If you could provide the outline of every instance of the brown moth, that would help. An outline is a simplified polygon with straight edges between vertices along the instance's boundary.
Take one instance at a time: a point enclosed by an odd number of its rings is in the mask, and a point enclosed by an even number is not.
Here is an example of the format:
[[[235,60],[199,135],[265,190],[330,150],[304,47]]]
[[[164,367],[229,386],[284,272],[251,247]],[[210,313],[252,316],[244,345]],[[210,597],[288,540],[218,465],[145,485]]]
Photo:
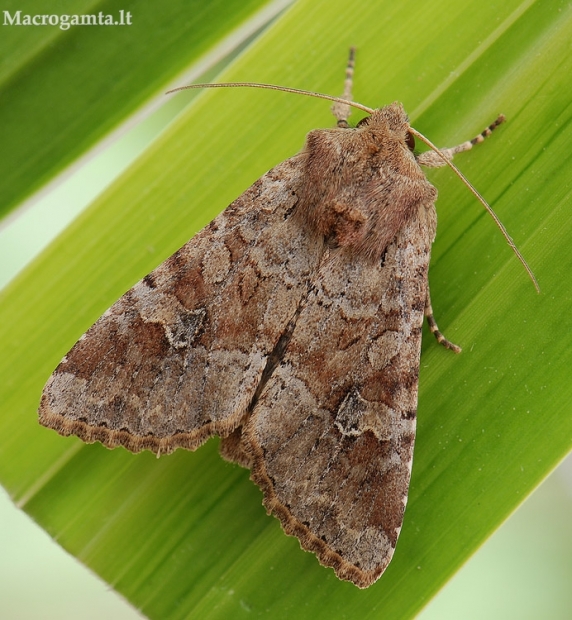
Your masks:
[[[414,135],[429,142],[409,125],[407,115],[398,102],[375,111],[351,102],[352,54],[347,72],[344,99],[332,98],[338,128],[310,132],[302,151],[265,174],[189,242],[126,293],[87,331],[55,370],[44,389],[39,412],[40,422],[64,435],[75,434],[85,441],[166,455],[177,448],[196,449],[212,435],[221,436],[221,456],[251,469],[251,479],[262,489],[267,510],[279,518],[286,533],[298,537],[302,548],[314,552],[323,565],[333,567],[338,577],[365,589],[380,577],[392,557],[402,523],[408,492],[415,434],[421,332],[424,315],[441,343],[458,352],[438,331],[431,308],[427,277],[430,252],[436,229],[435,190],[419,166],[444,166],[451,157],[481,141],[504,119],[500,118],[475,139],[450,149],[414,155]],[[347,127],[350,105],[371,112],[355,129]]]

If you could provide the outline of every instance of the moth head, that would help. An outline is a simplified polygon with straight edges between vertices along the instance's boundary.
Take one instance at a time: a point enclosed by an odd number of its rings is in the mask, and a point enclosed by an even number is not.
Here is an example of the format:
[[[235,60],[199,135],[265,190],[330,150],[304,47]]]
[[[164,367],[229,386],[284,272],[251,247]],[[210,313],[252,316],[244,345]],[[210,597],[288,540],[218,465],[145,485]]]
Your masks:
[[[404,146],[412,153],[415,148],[415,139],[413,134],[410,130],[409,119],[402,105],[397,101],[385,107],[373,111],[371,115],[365,117],[357,124],[356,129],[370,132],[374,138],[378,134],[382,140],[394,140]]]

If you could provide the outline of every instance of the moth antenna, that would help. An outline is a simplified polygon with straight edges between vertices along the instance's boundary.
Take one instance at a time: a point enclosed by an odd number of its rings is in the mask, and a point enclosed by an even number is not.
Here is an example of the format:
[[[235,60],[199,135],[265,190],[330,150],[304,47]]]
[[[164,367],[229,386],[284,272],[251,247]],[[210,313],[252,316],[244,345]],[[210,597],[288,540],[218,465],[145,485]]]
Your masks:
[[[323,99],[364,111],[371,115],[375,110],[362,104],[341,97],[337,97],[321,93],[288,87],[263,83],[249,82],[230,82],[228,83],[207,83],[193,84],[175,88],[165,92],[168,94],[193,89],[216,88],[233,88],[246,87],[273,90],[301,95]],[[486,209],[491,216],[507,242],[525,269],[533,283],[538,293],[540,293],[540,287],[530,267],[520,252],[504,226],[492,208],[476,189],[461,172],[431,141],[418,131],[410,127],[409,131],[423,142],[437,154],[448,165]],[[353,60],[350,56],[350,65]]]
[[[189,89],[218,88],[224,88],[247,87],[274,90],[308,96],[328,100],[340,104],[353,107],[362,110],[369,114],[373,114],[374,110],[362,104],[339,97],[332,96],[321,93],[299,89],[263,83],[245,82],[233,82],[229,83],[211,83],[193,84],[175,88],[165,92],[169,94]]]
[[[538,293],[540,293],[540,287],[530,267],[520,252],[501,221],[492,208],[482,196],[455,165],[443,154],[439,148],[434,145],[431,141],[418,131],[410,127],[408,131],[418,138],[442,158],[444,162],[448,165],[486,209],[500,230],[508,244],[511,248],[525,269],[533,283]]]

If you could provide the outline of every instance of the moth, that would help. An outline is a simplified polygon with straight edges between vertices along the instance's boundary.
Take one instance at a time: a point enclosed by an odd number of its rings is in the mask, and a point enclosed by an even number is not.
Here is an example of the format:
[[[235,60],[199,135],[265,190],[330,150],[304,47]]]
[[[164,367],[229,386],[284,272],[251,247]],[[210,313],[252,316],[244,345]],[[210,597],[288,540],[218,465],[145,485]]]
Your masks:
[[[351,52],[343,98],[315,95],[332,100],[338,127],[311,131],[301,152],[267,172],[190,241],[127,292],[84,334],[52,374],[44,389],[39,410],[40,423],[66,436],[73,434],[88,442],[167,454],[178,448],[194,450],[213,435],[221,436],[220,451],[224,458],[251,469],[251,478],[262,490],[266,509],[278,517],[286,534],[298,537],[300,544],[343,579],[365,589],[377,580],[390,562],[403,521],[411,471],[415,433],[422,322],[425,315],[436,338],[453,351],[461,350],[441,335],[432,314],[428,283],[428,263],[436,229],[435,190],[419,166],[440,166],[485,138],[503,120],[502,116],[475,138],[456,147],[439,150],[409,125],[406,113],[398,102],[376,110],[351,102],[353,52]],[[370,113],[352,129],[347,122],[352,105]],[[413,149],[417,136],[434,149],[418,156]]]

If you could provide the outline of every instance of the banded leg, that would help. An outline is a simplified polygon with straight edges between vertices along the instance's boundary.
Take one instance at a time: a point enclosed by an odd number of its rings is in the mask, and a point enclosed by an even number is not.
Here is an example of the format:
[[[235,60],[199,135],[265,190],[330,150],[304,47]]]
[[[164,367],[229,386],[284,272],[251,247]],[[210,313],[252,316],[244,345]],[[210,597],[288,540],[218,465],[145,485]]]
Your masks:
[[[355,62],[355,47],[350,48],[348,63],[346,69],[344,87],[344,91],[342,95],[343,99],[350,101],[352,100],[352,94],[353,78]],[[337,102],[332,105],[331,110],[337,121],[337,126],[343,128],[349,127],[347,120],[349,118],[351,111],[351,106]]]
[[[507,118],[501,113],[495,121],[484,130],[472,139],[453,147],[440,149],[442,154],[448,159],[452,159],[455,155],[472,149],[474,145],[481,143],[494,131],[494,129],[504,122]],[[445,161],[434,151],[428,151],[422,154],[417,158],[418,164],[430,167],[440,167],[446,165]]]
[[[451,350],[456,353],[460,353],[462,348],[446,339],[445,337],[439,329],[433,314],[429,290],[428,286],[424,313],[426,317],[430,331],[434,334],[438,342],[446,348]]]

